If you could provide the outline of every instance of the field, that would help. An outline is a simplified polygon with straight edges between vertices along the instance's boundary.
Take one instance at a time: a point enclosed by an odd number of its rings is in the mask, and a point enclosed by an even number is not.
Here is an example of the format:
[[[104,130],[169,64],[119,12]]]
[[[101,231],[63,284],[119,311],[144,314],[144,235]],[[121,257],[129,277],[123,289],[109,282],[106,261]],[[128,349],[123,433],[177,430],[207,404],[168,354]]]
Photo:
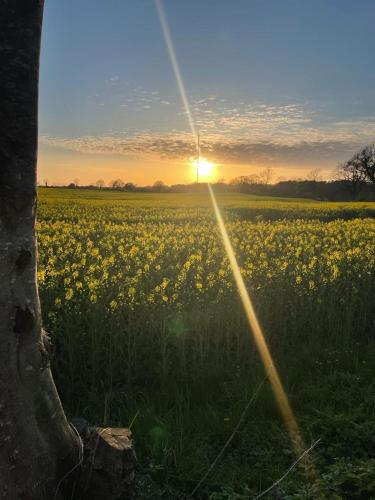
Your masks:
[[[37,229],[39,242],[39,285],[45,329],[51,334],[54,375],[68,415],[84,417],[92,424],[131,426],[146,485],[140,486],[139,498],[188,498],[229,438],[254,392],[262,384],[236,435],[194,497],[215,500],[253,498],[285,473],[295,456],[244,315],[207,194],[164,194],[122,193],[93,190],[40,188]],[[307,445],[317,439],[322,439],[311,455],[316,472],[313,478],[299,467],[265,498],[300,499],[370,499],[375,491],[375,341],[375,203],[327,203],[304,200],[275,199],[225,193],[217,196],[248,289]]]

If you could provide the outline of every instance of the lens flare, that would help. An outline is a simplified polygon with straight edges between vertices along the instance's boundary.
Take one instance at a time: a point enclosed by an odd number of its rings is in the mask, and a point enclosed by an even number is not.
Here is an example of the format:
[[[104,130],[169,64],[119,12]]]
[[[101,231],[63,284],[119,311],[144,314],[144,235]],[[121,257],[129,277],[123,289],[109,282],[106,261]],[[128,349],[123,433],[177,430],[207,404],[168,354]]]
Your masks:
[[[177,59],[168,24],[161,0],[155,0],[157,10],[166,45],[175,77],[179,90],[183,104],[196,145],[196,146],[199,151],[199,142],[198,135],[193,118],[183,80]]]
[[[297,452],[301,453],[305,447],[301,437],[296,420],[269,350],[244,281],[231,243],[226,228],[212,188],[208,183],[208,188],[218,225],[226,252],[247,319],[253,333],[254,339],[264,365],[267,375],[269,379],[277,402],[280,408],[281,413],[289,431],[293,443]]]
[[[296,453],[300,455],[305,448],[297,422],[285,391],[275,365],[255,312],[253,305],[246,287],[231,243],[211,185],[208,182],[208,189],[226,253],[228,257],[232,271],[248,322],[253,334],[254,340],[258,349],[274,394],[282,416],[287,428]],[[178,63],[166,17],[163,8],[161,0],[155,0],[156,5],[165,41],[181,97],[194,139],[197,147],[197,162],[201,161],[200,156],[199,136],[196,129]]]

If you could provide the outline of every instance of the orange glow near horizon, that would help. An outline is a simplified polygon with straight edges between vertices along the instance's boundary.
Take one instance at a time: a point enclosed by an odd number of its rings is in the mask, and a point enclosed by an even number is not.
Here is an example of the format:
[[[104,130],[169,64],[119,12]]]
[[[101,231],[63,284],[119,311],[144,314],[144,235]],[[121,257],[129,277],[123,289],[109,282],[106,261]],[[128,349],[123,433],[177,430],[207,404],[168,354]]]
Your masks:
[[[156,180],[161,180],[168,185],[181,183],[188,184],[196,180],[196,169],[192,164],[194,159],[190,157],[180,158],[163,158],[156,155],[146,155],[129,158],[119,154],[92,154],[42,145],[39,147],[38,168],[38,177],[41,183],[47,178],[50,184],[68,184],[78,177],[81,185],[95,184],[98,179],[103,179],[107,185],[111,181],[117,178],[140,185],[152,185]],[[239,176],[257,174],[267,167],[266,163],[243,164],[230,162],[219,156],[214,164],[209,181],[214,183],[216,179],[223,178],[228,182],[232,179]],[[314,165],[310,165],[304,169],[297,169],[281,162],[273,167],[274,174],[272,182],[276,182],[281,178],[288,179],[305,178]],[[330,170],[326,167],[321,170],[325,177],[329,177]],[[202,181],[208,181],[202,177]]]

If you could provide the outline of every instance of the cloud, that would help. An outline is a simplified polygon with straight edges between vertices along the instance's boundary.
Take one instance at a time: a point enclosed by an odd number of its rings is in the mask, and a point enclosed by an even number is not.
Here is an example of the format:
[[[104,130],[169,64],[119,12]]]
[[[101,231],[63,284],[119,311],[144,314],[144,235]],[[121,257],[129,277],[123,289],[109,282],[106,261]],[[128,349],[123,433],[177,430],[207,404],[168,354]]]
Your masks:
[[[191,101],[192,113],[197,127],[201,134],[202,152],[220,162],[227,162],[243,164],[262,163],[276,164],[281,163],[300,164],[309,160],[337,162],[345,158],[362,145],[375,140],[375,117],[371,117],[348,121],[333,121],[319,122],[318,117],[314,111],[301,104],[290,103],[286,105],[231,103],[215,96],[205,98]],[[195,155],[195,141],[189,132],[175,130],[165,133],[149,130],[97,136],[86,136],[69,138],[44,136],[40,138],[41,144],[92,154],[123,155],[140,157],[155,156],[163,158],[187,158]],[[142,89],[137,90],[143,94],[135,99],[136,103],[141,103],[144,110],[150,109],[150,103],[156,101],[164,105],[170,102],[161,99],[156,95],[145,97]],[[133,99],[127,99],[128,104]]]
[[[217,143],[212,146],[212,156],[220,158],[223,162],[227,161],[232,163],[245,164],[278,164],[301,165],[307,162],[313,162],[329,161],[337,162],[352,154],[356,147],[352,144],[345,144],[341,142],[304,142],[292,145],[268,143],[249,143],[239,141],[235,143]]]
[[[135,134],[121,135],[87,136],[72,138],[68,138],[44,136],[40,137],[40,144],[76,151],[83,153],[96,154],[137,155],[147,156],[154,155],[162,157],[179,158],[183,158],[194,154],[195,146],[190,133],[184,133],[172,132],[168,134],[157,134],[150,132],[140,132]]]
[[[140,86],[132,89],[131,92],[131,98],[128,99],[128,102],[132,102],[136,110],[140,111],[143,109],[149,109],[144,106],[144,104],[150,105],[152,104],[159,105],[168,105],[172,103],[164,97],[160,96],[160,92],[157,90],[147,90]]]
[[[280,144],[269,142],[250,142],[239,140],[235,141],[218,137],[202,141],[202,153],[219,162],[226,162],[243,164],[270,163],[287,163],[304,162],[308,160],[330,160],[338,161],[348,156],[357,148],[359,144],[336,141],[318,141],[302,142],[298,144]],[[87,136],[75,138],[50,137],[44,136],[40,138],[41,144],[62,148],[89,154],[118,155],[141,157],[179,158],[186,159],[195,155],[195,144],[189,133],[158,134],[143,132],[126,136]]]

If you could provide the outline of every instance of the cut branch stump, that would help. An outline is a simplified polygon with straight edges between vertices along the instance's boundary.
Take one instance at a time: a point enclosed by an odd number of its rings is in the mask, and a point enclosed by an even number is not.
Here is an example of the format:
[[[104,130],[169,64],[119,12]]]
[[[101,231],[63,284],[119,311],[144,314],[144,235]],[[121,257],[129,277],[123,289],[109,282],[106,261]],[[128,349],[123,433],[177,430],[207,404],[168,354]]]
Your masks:
[[[130,495],[136,472],[136,459],[130,430],[126,428],[108,428],[95,427],[84,430],[80,429],[84,445],[84,457],[80,477],[78,481],[78,489],[81,493],[82,500],[116,500],[126,498]]]

